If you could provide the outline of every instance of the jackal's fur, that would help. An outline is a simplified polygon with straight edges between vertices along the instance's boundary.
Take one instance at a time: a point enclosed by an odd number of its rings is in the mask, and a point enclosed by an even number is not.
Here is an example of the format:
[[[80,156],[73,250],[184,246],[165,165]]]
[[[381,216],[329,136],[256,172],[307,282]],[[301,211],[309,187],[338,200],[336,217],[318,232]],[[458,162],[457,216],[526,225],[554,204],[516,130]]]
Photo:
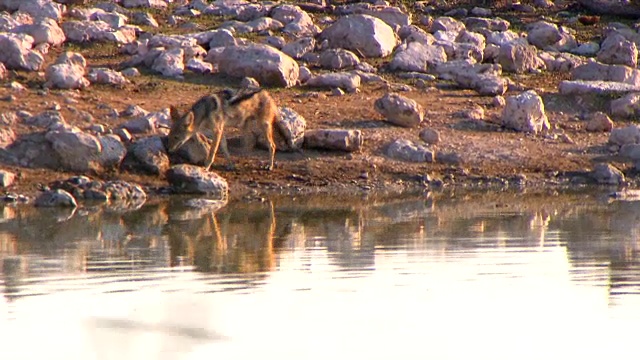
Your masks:
[[[245,150],[249,150],[255,147],[259,138],[262,136],[266,139],[270,154],[270,162],[266,169],[273,170],[276,147],[274,140],[274,125],[281,136],[287,139],[280,128],[276,123],[278,112],[278,108],[275,102],[269,93],[263,89],[255,89],[242,91],[235,95],[228,91],[224,91],[218,94],[225,100],[224,111],[226,125],[240,128],[243,133]]]
[[[209,170],[215,159],[217,151],[220,145],[229,164],[233,165],[228,151],[224,137],[224,125],[225,125],[223,108],[224,100],[217,94],[205,95],[195,102],[187,113],[181,115],[176,108],[171,105],[170,112],[172,123],[168,138],[169,152],[175,152],[190,139],[198,133],[202,133],[205,129],[213,131],[213,143],[210,148],[205,165],[206,170]]]
[[[223,130],[226,125],[241,129],[244,137],[244,145],[246,151],[253,149],[260,137],[265,137],[270,153],[270,161],[266,168],[270,170],[274,168],[276,146],[273,136],[274,125],[282,138],[290,142],[288,138],[276,124],[278,113],[278,108],[274,100],[266,90],[262,89],[243,90],[237,93],[228,89],[204,96],[197,101],[186,114],[180,115],[177,109],[171,107],[172,126],[169,135],[169,151],[174,152],[196,134],[208,130],[213,131],[213,142],[206,163],[206,167],[208,171],[214,161],[218,148],[221,147],[230,168],[234,168],[234,164],[230,157],[227,146],[227,140]]]

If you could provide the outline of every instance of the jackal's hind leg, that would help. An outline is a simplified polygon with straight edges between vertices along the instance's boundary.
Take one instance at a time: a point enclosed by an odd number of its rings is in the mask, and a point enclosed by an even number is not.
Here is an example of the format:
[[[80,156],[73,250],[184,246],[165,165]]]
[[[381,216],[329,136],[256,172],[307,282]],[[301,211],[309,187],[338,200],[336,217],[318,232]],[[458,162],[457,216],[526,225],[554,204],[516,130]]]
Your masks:
[[[265,135],[269,147],[270,157],[270,162],[266,169],[270,171],[274,168],[275,164],[275,159],[276,145],[274,139],[273,128],[275,119],[272,121],[262,122],[263,132]]]
[[[229,170],[235,170],[235,165],[232,159],[228,150],[227,143],[226,135],[223,134],[221,138],[220,146],[227,161],[226,169]]]
[[[249,121],[247,121],[242,131],[243,133],[243,151],[246,155],[247,154],[253,150],[256,146],[257,142],[257,136],[254,131],[256,129],[252,129],[249,125]]]

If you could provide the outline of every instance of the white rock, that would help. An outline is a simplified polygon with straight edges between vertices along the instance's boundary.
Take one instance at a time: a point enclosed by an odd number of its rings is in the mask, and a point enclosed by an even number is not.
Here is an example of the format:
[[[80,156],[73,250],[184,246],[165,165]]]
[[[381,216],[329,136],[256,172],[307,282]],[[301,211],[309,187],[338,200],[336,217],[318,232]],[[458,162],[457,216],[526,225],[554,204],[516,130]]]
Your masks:
[[[207,55],[207,51],[202,47],[198,45],[195,45],[191,46],[181,47],[184,52],[184,61],[185,63],[192,59],[202,59]]]
[[[309,79],[313,77],[313,74],[309,68],[305,66],[300,66],[299,71],[299,80],[301,84],[305,84]]]
[[[486,45],[486,38],[482,34],[465,30],[459,33],[455,40],[456,42],[461,43],[466,43],[478,46],[483,50]]]
[[[87,65],[86,59],[84,58],[82,54],[70,51],[66,51],[59,55],[54,64],[66,64],[78,66],[84,69]]]
[[[507,31],[491,31],[483,33],[486,38],[487,44],[492,44],[500,46],[503,46],[511,43],[515,43],[527,45],[528,43],[526,39],[522,37],[517,33],[509,30]]]
[[[208,43],[210,49],[211,48],[237,45],[237,41],[233,34],[230,30],[226,29],[217,29],[206,33],[206,37],[201,40],[195,39],[198,44],[203,44]]]
[[[280,50],[286,45],[286,41],[284,37],[280,36],[267,36],[262,42],[266,44]]]
[[[502,95],[507,91],[507,81],[500,76],[501,72],[501,66],[493,64],[474,64],[469,61],[457,60],[439,64],[435,70],[439,77],[446,80],[453,80],[461,87],[476,90],[479,94],[489,96]]]
[[[104,168],[110,168],[119,166],[127,152],[126,148],[120,137],[114,134],[99,136],[97,138],[101,146],[101,150],[96,161]]]
[[[18,33],[22,33],[29,34],[34,40],[34,44],[46,43],[55,46],[61,45],[67,39],[63,31],[58,25],[58,24],[54,19],[45,17],[39,19],[33,24],[27,24],[16,27],[11,31]]]
[[[304,11],[297,6],[285,4],[274,7],[271,11],[270,16],[274,19],[286,25],[283,29],[284,33],[292,35],[296,37],[309,36],[315,36],[321,31],[313,22],[312,18]]]
[[[577,67],[581,66],[587,62],[585,58],[568,53],[563,53],[550,51],[550,52],[543,51],[538,53],[539,58],[543,61],[547,71],[558,72],[562,72],[564,73],[569,72]]]
[[[510,43],[500,47],[500,51],[498,55],[498,61],[505,72],[519,73],[517,74],[532,72],[545,66],[544,62],[538,56],[536,48],[532,46]]]
[[[17,138],[16,134],[15,133],[12,129],[7,126],[4,126],[0,127],[0,149],[4,149],[13,143]]]
[[[261,44],[253,44],[245,46],[228,46],[219,56],[217,61],[220,72],[235,77],[251,77],[255,78],[262,84],[266,86],[275,86],[290,87],[296,85],[299,74],[299,66],[293,59],[284,53],[270,46]]]
[[[386,151],[386,155],[392,158],[404,161],[413,162],[428,162],[430,163],[435,161],[435,155],[433,151],[427,147],[410,140],[402,139],[398,139],[389,145]]]
[[[564,95],[587,94],[610,95],[617,95],[626,94],[632,92],[640,92],[640,86],[620,82],[608,81],[597,81],[576,80],[572,81],[566,80],[559,83],[559,92]]]
[[[114,42],[124,44],[132,42],[136,39],[136,29],[133,27],[125,26],[115,30],[108,24],[102,21],[66,21],[61,25],[67,39],[67,40],[77,42],[86,42],[101,41]]]
[[[357,91],[361,83],[361,78],[356,74],[349,72],[340,72],[338,73],[325,73],[314,76],[307,81],[305,85],[311,87],[340,88],[352,93]]]
[[[131,67],[129,68],[127,68],[121,71],[122,75],[126,76],[127,77],[133,77],[140,76],[140,73],[138,69]]]
[[[506,98],[506,105],[502,114],[502,122],[503,126],[519,131],[526,132],[538,133],[543,130],[550,130],[550,125],[545,112],[544,104],[542,100],[535,91],[530,90],[515,96],[510,96]]]
[[[148,26],[153,28],[157,28],[160,26],[159,25],[156,19],[150,13],[144,12],[135,12],[131,14],[131,21],[133,24],[140,25]]]
[[[284,26],[284,24],[272,18],[268,17],[263,17],[251,21],[246,25],[251,28],[251,32],[258,32],[269,31],[269,30],[273,31],[282,29]]]
[[[434,36],[420,28],[415,25],[402,26],[398,31],[398,35],[402,41],[409,43],[415,41],[420,42],[426,45],[432,45],[436,40]]]
[[[240,3],[236,10],[237,13],[236,18],[239,21],[245,22],[249,21],[266,16],[267,16],[272,9],[272,6],[265,6],[265,4],[259,3],[254,3],[244,4]],[[192,3],[189,7],[194,7]],[[205,9],[200,9],[201,12]]]
[[[326,129],[316,129],[314,130],[306,130],[304,136],[304,146],[307,148],[316,148],[328,150],[334,150],[352,152],[360,150],[364,142],[361,130]]]
[[[98,139],[93,135],[79,131],[75,129],[48,131],[45,137],[50,143],[53,149],[57,155],[62,165],[66,171],[75,171],[84,172],[92,170],[98,170],[100,165],[98,159],[102,151],[102,147]]]
[[[116,29],[125,26],[128,20],[128,17],[122,14],[116,13],[104,13],[97,12],[90,18],[93,20],[102,21],[110,25],[111,28]]]
[[[398,43],[398,39],[391,27],[379,19],[368,15],[350,15],[339,18],[336,22],[329,26],[320,34],[320,38],[328,40],[330,48],[343,48],[359,52],[366,57],[384,57],[390,55],[393,50]]]
[[[492,106],[497,107],[502,107],[506,105],[506,101],[504,97],[500,95],[496,95],[498,96],[494,96],[492,100]]]
[[[0,57],[0,62],[4,64],[8,69],[12,69],[32,71],[36,71],[40,69],[44,62],[44,58],[39,52],[32,50],[34,40],[30,35],[22,34],[0,33]]]
[[[204,61],[211,63],[214,67],[214,69],[217,69],[218,67],[219,62],[222,57],[222,53],[225,51],[226,47],[218,47],[214,48],[211,48],[204,59]]]
[[[428,72],[436,65],[447,61],[447,56],[444,49],[440,46],[434,45],[428,45],[418,42],[410,42],[410,43],[400,45],[396,50],[394,56],[389,65],[389,69],[393,71],[407,71]]]
[[[611,113],[614,116],[622,117],[627,118],[635,117],[640,115],[640,93],[631,93],[621,98],[613,100],[610,105]]]
[[[38,195],[34,203],[34,206],[39,207],[69,207],[73,208],[77,207],[77,203],[75,199],[71,194],[64,190],[60,189],[57,189],[53,191],[47,191],[42,193]]]
[[[39,128],[47,129],[60,128],[66,128],[67,126],[65,119],[59,111],[48,110],[34,116],[29,116],[23,120],[25,124]]]
[[[276,148],[279,150],[284,150],[288,151],[295,150],[302,148],[304,142],[305,132],[307,124],[306,119],[292,109],[285,107],[281,107],[279,110],[279,116],[275,125],[279,127],[280,131],[279,132],[283,136],[275,136],[274,140],[276,143]]]
[[[626,144],[622,146],[621,145],[618,155],[626,158],[636,162],[640,160],[640,144]]]
[[[622,128],[613,129],[610,134],[608,141],[608,143],[612,145],[623,146],[629,144],[640,144],[640,126],[636,125],[631,125],[626,127]]]
[[[618,64],[627,65],[633,67],[637,67],[638,50],[636,44],[627,40],[621,34],[614,33],[606,38],[603,42],[600,50],[597,54],[597,60],[603,63],[612,64]]]
[[[528,27],[528,32],[527,39],[529,43],[541,49],[546,49],[546,48],[555,44],[561,40],[562,38],[561,32],[557,25],[547,22],[543,21],[539,21],[532,24]]]
[[[142,138],[135,141],[129,146],[128,153],[131,154],[133,159],[137,161],[137,165],[139,169],[156,175],[164,174],[168,169],[170,164],[166,149],[160,137],[156,136],[149,136],[151,137]]]
[[[312,37],[303,37],[292,42],[284,45],[282,48],[282,52],[286,54],[295,59],[299,59],[303,57],[306,53],[311,52],[314,50],[316,43],[315,39]]]
[[[85,71],[86,61],[81,54],[72,52],[64,52],[56,60],[56,62],[47,68],[45,72],[46,86],[48,87],[64,89],[81,89],[90,85],[90,81],[85,76]]]
[[[135,134],[147,133],[155,131],[159,126],[164,125],[169,125],[169,113],[167,109],[161,111],[144,114],[140,117],[130,120],[120,125],[121,128],[127,129],[130,133]]]
[[[329,49],[322,52],[320,56],[319,62],[320,66],[326,69],[334,70],[355,67],[359,63],[359,59],[356,54],[350,51],[342,49]]]
[[[419,136],[421,140],[430,145],[435,145],[439,143],[441,139],[440,140],[440,136],[439,132],[433,129],[432,129],[427,128],[420,131]]]
[[[145,7],[155,8],[159,8],[163,9],[167,7],[168,5],[166,1],[162,0],[123,0],[122,2],[122,6],[126,8]]]
[[[459,36],[460,32],[456,31],[444,31],[440,30],[433,33],[434,38],[438,41],[438,40],[448,42],[454,42],[457,37]]]
[[[484,49],[483,52],[483,58],[484,62],[490,63],[494,63],[497,62],[497,59],[500,52],[500,47],[494,44],[487,44]]]
[[[478,105],[474,105],[469,109],[463,110],[463,116],[467,119],[473,121],[483,121],[485,117],[485,115],[484,108]]]
[[[471,11],[471,14],[478,17],[489,17],[492,15],[492,11],[491,9],[478,7],[474,7]]]
[[[181,48],[175,48],[161,52],[159,56],[155,58],[151,67],[154,71],[160,72],[163,76],[171,77],[175,77],[180,76],[184,73],[184,50]]]
[[[172,166],[168,171],[166,175],[167,179],[173,188],[177,193],[196,194],[206,194],[208,199],[224,201],[228,200],[228,183],[224,178],[216,173],[209,171],[205,171],[205,168],[184,164]]]
[[[610,132],[613,128],[613,121],[609,117],[609,116],[602,112],[597,112],[592,114],[589,119],[585,126],[586,131],[591,132]]]
[[[149,48],[165,48],[169,49],[174,48],[181,48],[192,47],[198,45],[198,38],[194,36],[180,35],[175,35],[157,34],[149,39],[147,46]],[[209,36],[213,37],[224,34],[224,31],[220,30],[214,34],[210,33],[209,32]]]
[[[572,79],[577,80],[594,80],[620,82],[640,86],[640,70],[624,65],[612,65],[591,61],[579,66],[578,66],[571,71]]]
[[[40,18],[47,17],[52,19],[56,21],[61,21],[63,14],[65,11],[65,6],[49,0],[25,0],[20,2],[18,10],[23,13],[26,13],[30,15],[34,18]]]
[[[372,7],[365,9],[360,13],[373,16],[379,18],[392,27],[399,27],[409,25],[412,23],[412,16],[410,12],[403,12],[400,8],[391,6],[386,6],[382,7]]]
[[[596,42],[587,42],[582,44],[581,44],[577,47],[575,49],[571,50],[571,52],[577,55],[586,56],[595,56],[598,52],[600,49],[600,45]]]
[[[225,22],[218,27],[218,29],[225,29],[230,31],[235,34],[244,34],[251,33],[254,29],[246,23],[235,20],[231,20]],[[239,42],[242,39],[238,39]]]
[[[127,108],[120,112],[120,116],[128,117],[135,116],[144,116],[148,114],[149,112],[143,108],[137,105],[129,105]]]
[[[613,166],[609,164],[600,163],[600,164],[595,165],[590,175],[598,184],[615,185],[619,185],[625,182],[625,176],[620,170]]]
[[[485,17],[467,17],[463,20],[467,30],[472,31],[486,30],[503,32],[508,30],[510,24],[508,21],[499,18],[489,19]]]
[[[484,54],[483,53],[483,48],[477,45],[468,43],[459,43],[447,41],[436,41],[435,45],[442,47],[444,49],[446,56],[449,61],[454,60],[464,60],[468,59],[474,62],[482,62]]]
[[[405,127],[416,127],[420,125],[424,119],[424,108],[414,100],[395,93],[388,93],[374,102],[374,109],[384,116],[385,120],[393,124]]]
[[[121,73],[117,71],[111,69],[105,68],[92,68],[87,77],[90,82],[93,83],[112,85],[119,86],[123,86],[131,82]]]
[[[5,189],[11,186],[15,183],[16,175],[12,172],[0,169],[0,189],[5,188]]]
[[[195,73],[199,73],[204,74],[213,72],[214,69],[212,64],[196,58],[192,58],[187,61],[185,68]]]
[[[450,31],[456,33],[456,34],[466,29],[465,24],[451,17],[442,16],[435,19],[431,27],[431,32],[434,33],[438,31]]]

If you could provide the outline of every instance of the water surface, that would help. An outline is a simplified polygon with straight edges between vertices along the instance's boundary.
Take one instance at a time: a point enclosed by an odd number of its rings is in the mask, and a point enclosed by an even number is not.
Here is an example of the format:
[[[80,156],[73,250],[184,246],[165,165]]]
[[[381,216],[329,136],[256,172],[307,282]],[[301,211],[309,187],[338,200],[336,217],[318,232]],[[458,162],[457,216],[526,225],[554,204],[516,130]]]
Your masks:
[[[550,196],[518,194],[450,194],[431,197],[421,195],[395,199],[351,199],[309,198],[233,204],[218,210],[190,208],[183,200],[150,202],[137,209],[86,207],[74,211],[0,207],[0,359],[245,359],[252,358],[315,359],[565,359],[628,358],[637,354],[637,333],[640,323],[640,202],[609,201],[601,194],[570,194]]]

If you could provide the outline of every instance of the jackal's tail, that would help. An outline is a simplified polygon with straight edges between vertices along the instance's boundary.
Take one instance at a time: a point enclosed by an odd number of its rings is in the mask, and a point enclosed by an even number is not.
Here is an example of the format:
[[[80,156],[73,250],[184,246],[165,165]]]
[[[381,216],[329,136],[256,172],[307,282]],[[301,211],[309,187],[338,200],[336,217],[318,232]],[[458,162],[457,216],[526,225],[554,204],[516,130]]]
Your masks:
[[[243,89],[238,91],[234,93],[232,90],[228,89],[223,90],[223,98],[226,102],[227,105],[232,106],[240,103],[251,98],[264,90],[261,88],[252,88],[250,89]]]

